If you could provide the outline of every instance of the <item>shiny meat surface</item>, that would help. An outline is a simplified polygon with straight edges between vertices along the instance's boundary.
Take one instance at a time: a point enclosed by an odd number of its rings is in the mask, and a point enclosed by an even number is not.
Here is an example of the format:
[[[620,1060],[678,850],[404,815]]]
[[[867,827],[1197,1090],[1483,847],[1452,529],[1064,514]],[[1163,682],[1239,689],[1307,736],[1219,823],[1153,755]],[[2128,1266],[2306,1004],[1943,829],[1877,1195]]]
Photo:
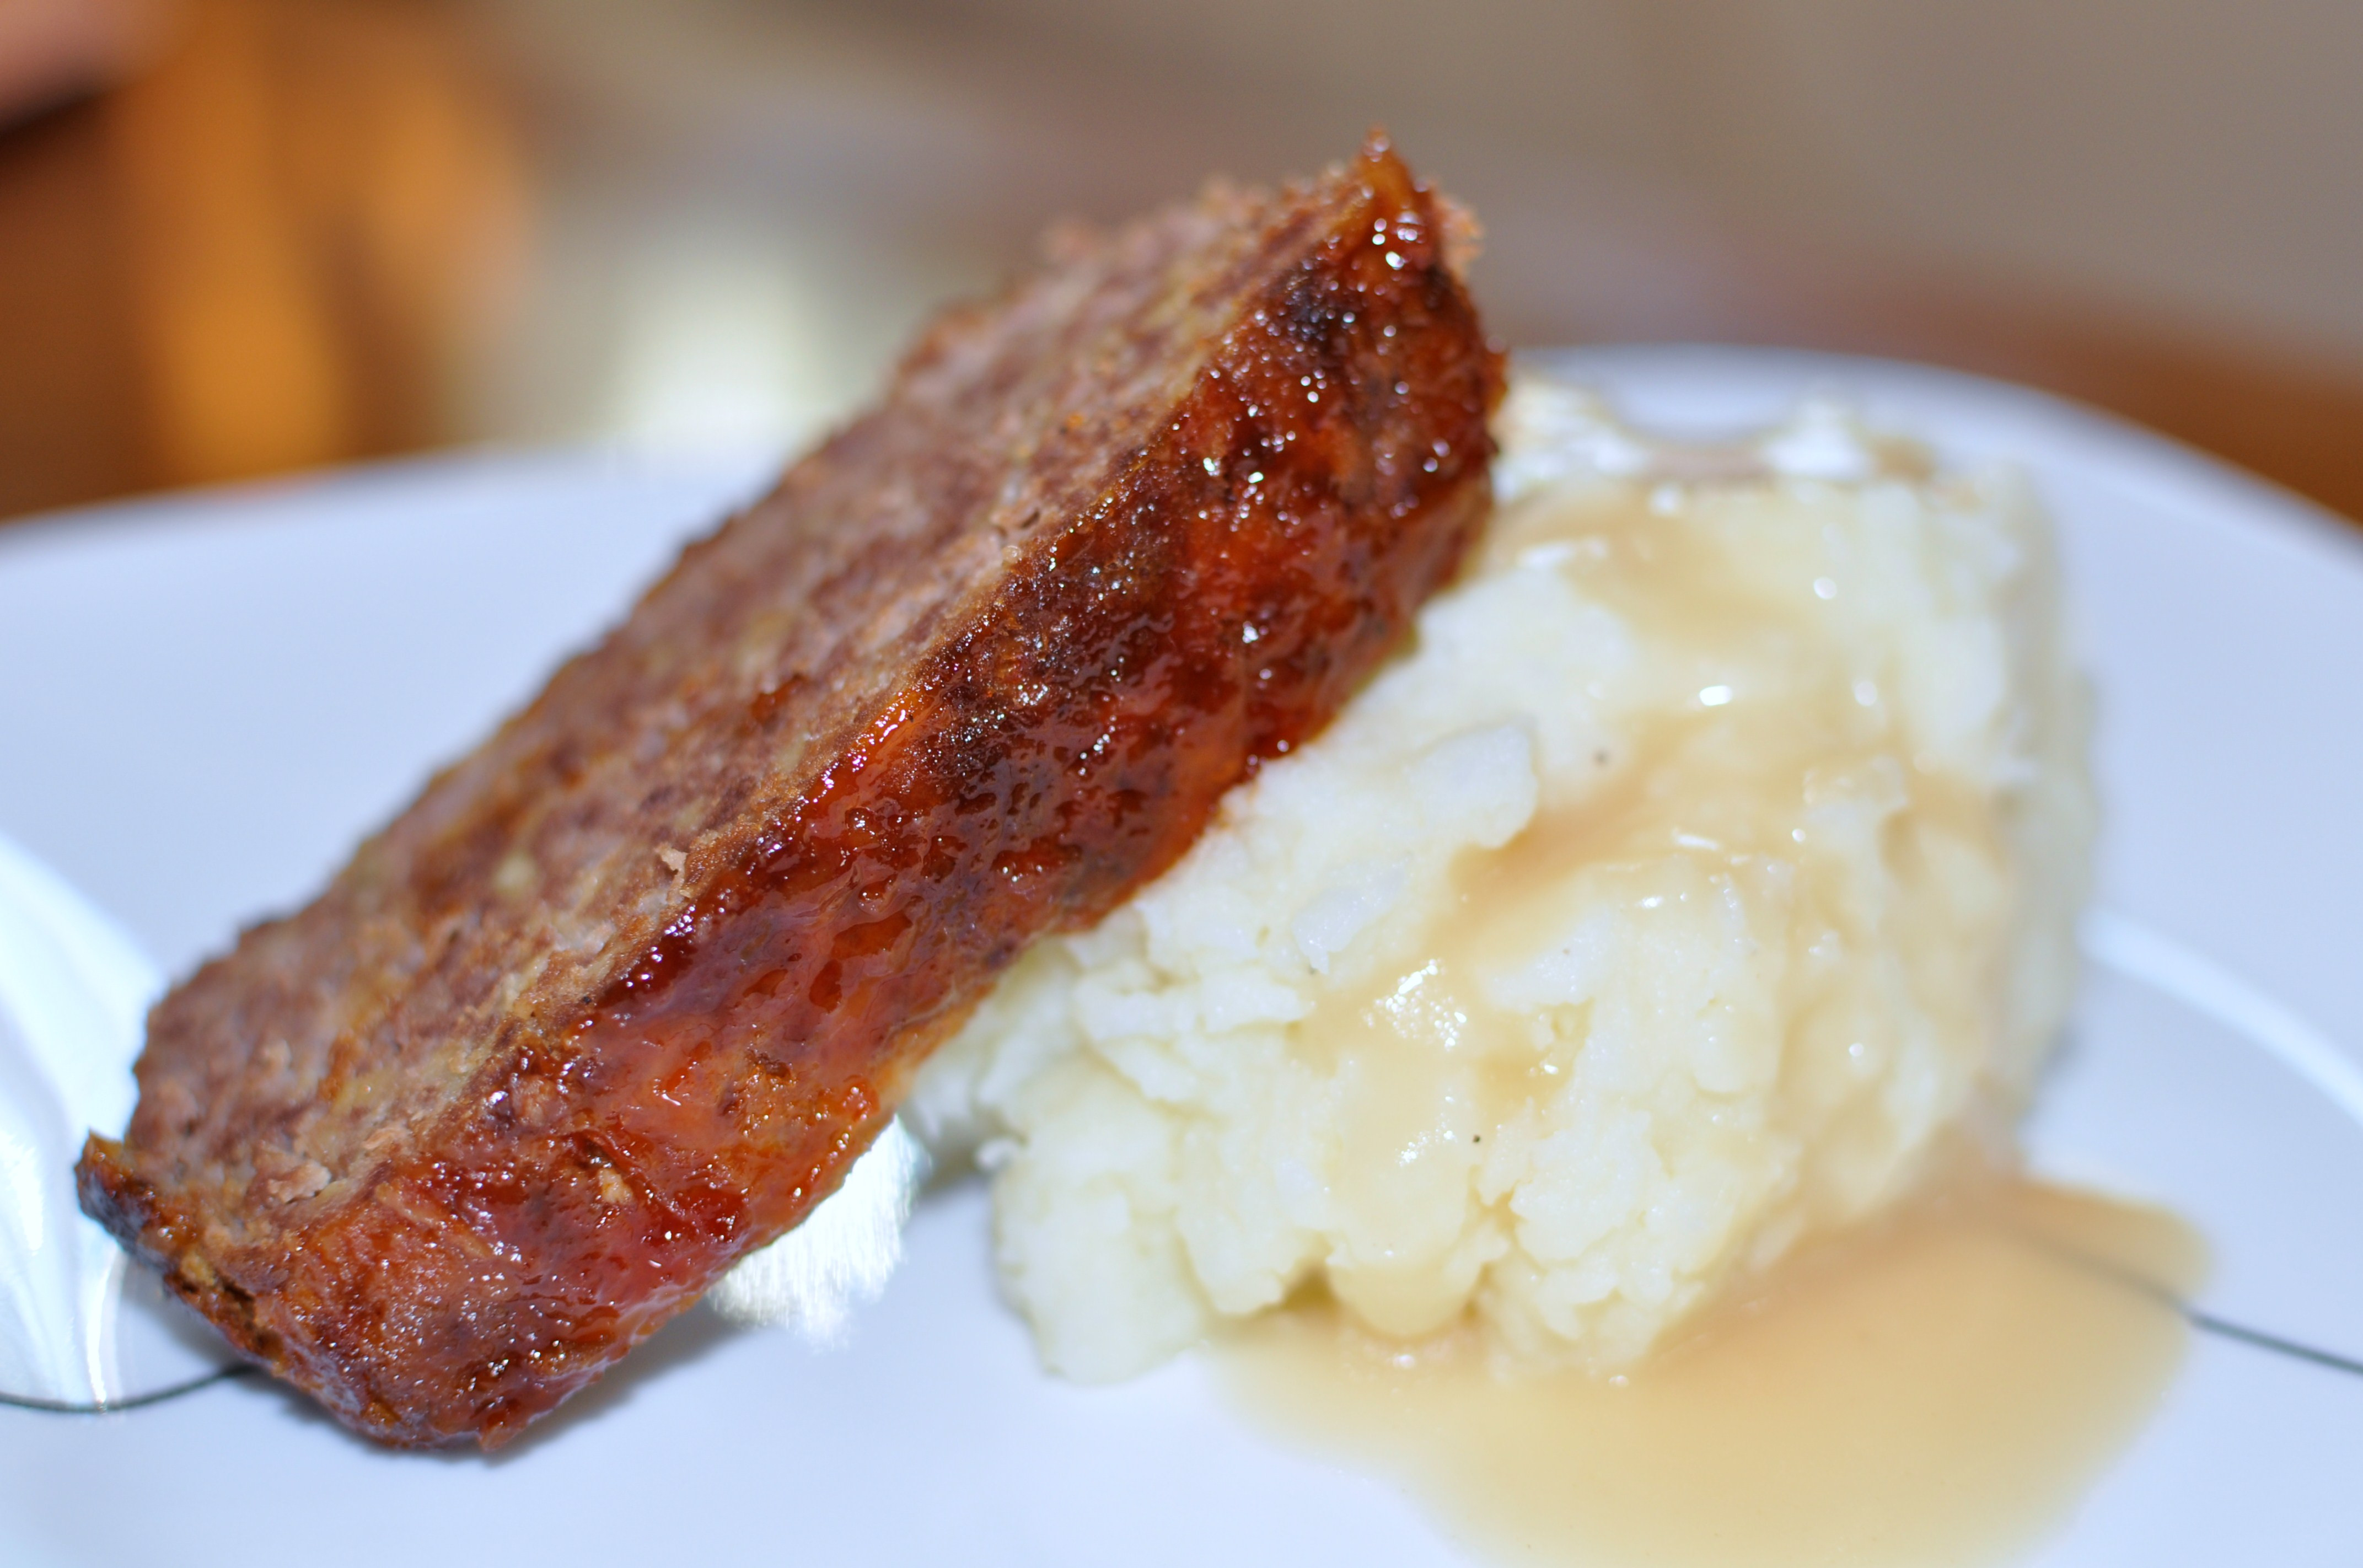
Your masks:
[[[882,403],[791,470],[772,495],[689,550],[614,632],[362,849],[312,906],[252,930],[159,1004],[139,1070],[142,1098],[125,1140],[91,1140],[80,1173],[84,1203],[234,1342],[364,1433],[393,1442],[504,1441],[580,1387],[828,1193],[891,1113],[910,1071],[1035,934],[1089,923],[1186,849],[1226,787],[1325,723],[1456,563],[1488,507],[1486,421],[1501,375],[1447,250],[1448,211],[1381,145],[1352,164],[1272,195],[1221,188],[1106,236],[1066,238],[1042,273],[935,325],[899,370]]]

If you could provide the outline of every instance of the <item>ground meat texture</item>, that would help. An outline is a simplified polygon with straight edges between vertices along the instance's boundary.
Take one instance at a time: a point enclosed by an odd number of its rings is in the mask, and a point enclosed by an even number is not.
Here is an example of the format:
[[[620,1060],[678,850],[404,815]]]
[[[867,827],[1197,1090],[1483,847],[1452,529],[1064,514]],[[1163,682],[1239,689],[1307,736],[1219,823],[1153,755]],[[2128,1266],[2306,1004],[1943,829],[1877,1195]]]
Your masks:
[[[879,404],[791,470],[770,495],[689,550],[616,630],[370,841],[307,908],[254,928],[159,1004],[139,1068],[141,1099],[124,1140],[91,1140],[80,1170],[83,1204],[241,1349],[363,1432],[393,1443],[502,1442],[567,1397],[826,1195],[890,1115],[912,1071],[1036,934],[1088,924],[1181,855],[1225,789],[1322,726],[1454,567],[1489,506],[1487,418],[1502,377],[1457,272],[1458,217],[1378,142],[1353,163],[1272,194],[1222,187],[1109,234],[1064,234],[1040,272],[931,327]]]

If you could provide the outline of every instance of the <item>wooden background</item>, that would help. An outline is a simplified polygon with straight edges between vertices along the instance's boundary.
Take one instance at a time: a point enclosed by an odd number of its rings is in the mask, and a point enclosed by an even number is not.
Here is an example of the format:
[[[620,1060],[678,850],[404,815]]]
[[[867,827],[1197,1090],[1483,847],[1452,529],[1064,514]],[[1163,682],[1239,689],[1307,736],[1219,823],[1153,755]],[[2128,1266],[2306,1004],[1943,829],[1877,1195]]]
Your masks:
[[[1931,361],[2038,384],[2120,411],[2363,517],[2363,99],[2347,80],[2363,51],[2363,7],[2319,3],[1910,6],[1850,0],[1598,1],[1541,7],[1492,0],[1131,6],[1071,0],[147,0],[107,39],[39,55],[39,0],[0,0],[0,93],[18,105],[0,137],[0,517],[160,488],[230,480],[449,445],[591,439],[793,443],[864,395],[902,337],[933,305],[1004,275],[1053,217],[1117,217],[1220,171],[1262,180],[1341,156],[1373,120],[1479,210],[1490,237],[1477,282],[1496,330],[1518,344],[1687,339],[1803,344]]]

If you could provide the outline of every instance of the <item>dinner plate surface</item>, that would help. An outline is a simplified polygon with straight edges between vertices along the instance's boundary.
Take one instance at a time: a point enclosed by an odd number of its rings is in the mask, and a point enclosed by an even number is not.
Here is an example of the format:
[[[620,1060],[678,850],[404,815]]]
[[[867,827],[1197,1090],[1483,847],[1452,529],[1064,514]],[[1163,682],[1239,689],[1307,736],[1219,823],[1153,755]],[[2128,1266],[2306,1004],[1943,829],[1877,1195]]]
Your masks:
[[[2168,1205],[2198,1224],[2214,1251],[2201,1309],[2308,1347],[2363,1356],[2363,535],[2269,486],[2111,420],[2023,390],[1910,366],[1772,351],[1657,347],[1537,356],[1604,387],[1644,426],[1712,432],[1767,422],[1807,389],[1836,391],[1958,463],[2023,463],[2059,523],[2078,630],[2100,695],[2097,772],[2106,810],[2091,967],[2070,1039],[2026,1132],[2036,1168]],[[88,1418],[0,1409],[0,1563],[644,1562],[1448,1564],[1465,1561],[1445,1532],[1393,1485],[1250,1430],[1191,1358],[1116,1388],[1078,1388],[1047,1377],[992,1285],[985,1196],[971,1184],[922,1200],[901,1272],[833,1352],[693,1312],[567,1410],[500,1455],[387,1453],[347,1436],[297,1396],[250,1379],[134,1412]],[[68,877],[176,973],[225,945],[240,924],[301,902],[367,831],[613,619],[680,545],[761,486],[767,458],[673,460],[577,452],[444,459],[37,520],[0,531],[0,830]],[[2202,1562],[2351,1563],[2363,1548],[2363,1376],[2219,1335],[2200,1334],[2156,1418],[2030,1561],[2053,1565]]]

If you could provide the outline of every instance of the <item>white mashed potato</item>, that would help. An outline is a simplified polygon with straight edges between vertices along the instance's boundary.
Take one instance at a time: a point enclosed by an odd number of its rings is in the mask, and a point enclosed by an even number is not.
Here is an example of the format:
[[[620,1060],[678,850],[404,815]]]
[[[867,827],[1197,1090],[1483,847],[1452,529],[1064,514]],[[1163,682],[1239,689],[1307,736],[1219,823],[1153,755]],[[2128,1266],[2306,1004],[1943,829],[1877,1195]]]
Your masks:
[[[940,1154],[973,1150],[993,1175],[1000,1270],[1052,1369],[1087,1381],[1124,1377],[1316,1280],[1374,1330],[1419,1337],[1474,1313],[1509,1354],[1611,1369],[1643,1353],[1695,1307],[1810,1236],[1868,1216],[1914,1186],[1954,1129],[2007,1128],[2069,1001],[2091,829],[2082,689],[2064,650],[2048,528],[2025,486],[2010,476],[1931,476],[1916,450],[1872,439],[1825,406],[1745,447],[1687,448],[1641,441],[1570,388],[1525,379],[1504,416],[1500,510],[1466,575],[1419,616],[1415,639],[1319,739],[1239,787],[1185,860],[1092,933],[1039,944],[926,1071],[906,1112]]]

